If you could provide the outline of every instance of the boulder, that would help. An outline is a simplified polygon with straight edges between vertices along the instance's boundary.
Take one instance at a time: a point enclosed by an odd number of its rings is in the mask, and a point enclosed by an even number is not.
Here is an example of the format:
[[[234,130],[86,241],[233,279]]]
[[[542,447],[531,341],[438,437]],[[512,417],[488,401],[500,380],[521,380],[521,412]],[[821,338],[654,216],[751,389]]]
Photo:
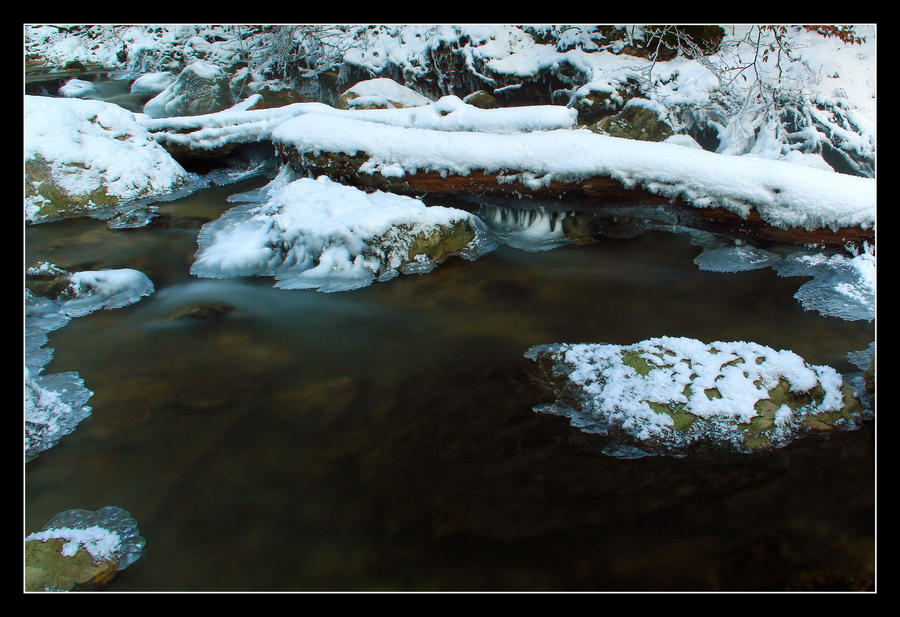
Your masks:
[[[144,74],[137,78],[131,85],[130,90],[131,94],[156,96],[162,92],[176,80],[176,75],[169,71],[158,71]]]
[[[26,541],[25,546],[25,567],[26,591],[63,591],[96,589],[109,583],[118,574],[118,560],[115,558],[95,560],[86,549],[81,548],[73,556],[64,556],[62,552],[65,540],[52,538],[45,541]]]
[[[68,98],[97,99],[101,97],[96,87],[92,82],[74,78],[67,81],[64,85],[59,88],[58,93],[62,96]]]
[[[479,90],[470,94],[463,98],[463,101],[468,104],[483,109],[491,109],[501,107],[496,97],[484,90]]]
[[[525,356],[534,361],[534,377],[555,397],[553,402],[535,407],[535,410],[569,417],[573,426],[606,437],[605,453],[622,458],[635,458],[649,454],[683,456],[700,447],[709,446],[749,453],[784,446],[809,432],[826,432],[858,428],[872,413],[864,408],[854,391],[832,367],[810,365],[794,353],[745,342],[715,342],[708,344],[689,338],[659,337],[624,346],[607,344],[543,345],[530,348]]]
[[[656,142],[665,141],[673,135],[673,130],[665,121],[660,119],[656,111],[647,107],[629,104],[621,111],[613,115],[605,117],[589,128],[597,132],[601,132],[616,137]]]
[[[92,210],[121,202],[169,192],[183,185],[188,179],[187,173],[137,122],[134,114],[114,104],[78,99],[25,96],[25,203],[26,219],[32,222],[64,216],[82,215]]]
[[[145,104],[143,112],[154,118],[177,116],[189,116],[212,113],[229,108],[234,104],[229,77],[221,67],[205,61],[197,61],[185,67],[176,80],[156,96]]]
[[[62,512],[53,517],[40,532],[32,533],[25,538],[25,591],[66,591],[91,590],[107,585],[124,569],[140,558],[145,541],[139,534],[137,524],[128,512],[116,506],[107,506],[93,512],[79,509]]]
[[[334,107],[341,109],[384,109],[413,107],[430,104],[431,100],[415,91],[388,78],[378,78],[357,83],[343,92],[334,103]]]

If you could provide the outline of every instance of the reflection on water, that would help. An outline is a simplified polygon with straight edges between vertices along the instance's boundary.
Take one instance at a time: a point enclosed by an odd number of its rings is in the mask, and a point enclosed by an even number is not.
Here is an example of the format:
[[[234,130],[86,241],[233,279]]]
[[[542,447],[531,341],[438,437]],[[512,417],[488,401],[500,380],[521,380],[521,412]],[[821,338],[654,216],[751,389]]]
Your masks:
[[[77,371],[93,392],[93,413],[75,432],[26,467],[26,531],[34,531],[59,511],[117,505],[131,513],[148,541],[142,557],[108,588],[113,591],[180,590],[456,589],[460,590],[811,589],[862,589],[874,579],[874,428],[801,440],[784,449],[759,456],[715,455],[623,461],[604,456],[593,438],[569,427],[567,420],[530,411],[545,395],[528,379],[523,352],[531,345],[554,342],[602,342],[625,344],[665,334],[711,340],[746,340],[795,351],[811,363],[853,371],[845,353],[865,348],[874,339],[874,324],[827,318],[805,311],[792,296],[804,279],[780,277],[771,270],[725,273],[702,271],[692,261],[701,250],[681,236],[651,231],[637,238],[528,254],[506,246],[474,262],[452,259],[425,276],[405,276],[348,293],[274,290],[269,279],[201,280],[189,276],[198,227],[227,209],[226,195],[261,186],[260,180],[202,192],[160,207],[161,216],[150,228],[115,232],[100,221],[78,220],[29,227],[26,231],[26,266],[43,259],[71,269],[130,266],[148,274],[158,291],[137,305],[80,318],[49,336],[56,355],[47,372]]]

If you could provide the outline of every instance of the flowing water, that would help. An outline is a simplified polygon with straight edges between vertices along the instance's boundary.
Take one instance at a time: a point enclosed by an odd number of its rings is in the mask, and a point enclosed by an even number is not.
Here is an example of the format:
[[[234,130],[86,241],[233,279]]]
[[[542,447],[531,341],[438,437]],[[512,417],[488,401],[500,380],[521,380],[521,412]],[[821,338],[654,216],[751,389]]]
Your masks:
[[[132,514],[147,542],[143,555],[108,587],[108,591],[339,590],[617,590],[860,589],[874,581],[874,422],[856,431],[807,437],[775,452],[753,456],[709,453],[678,459],[655,457],[627,461],[602,455],[596,438],[569,427],[568,420],[531,411],[548,396],[529,379],[523,352],[532,345],[555,342],[628,343],[665,334],[711,340],[746,340],[796,352],[810,362],[853,372],[845,353],[863,349],[875,338],[873,322],[840,320],[804,310],[793,295],[805,277],[784,278],[769,269],[730,273],[703,271],[692,262],[700,250],[681,235],[654,231],[632,239],[532,253],[505,246],[473,262],[453,258],[426,275],[410,275],[343,294],[277,290],[268,278],[212,280],[189,275],[199,227],[228,209],[227,195],[261,186],[263,179],[209,189],[160,207],[161,217],[147,229],[111,230],[101,221],[84,219],[31,226],[25,232],[26,266],[43,259],[73,270],[130,267],[148,274],[157,291],[133,306],[81,316],[48,336],[55,356],[44,372],[77,371],[91,391],[92,416],[25,468],[25,533],[33,532],[62,510],[118,505]]]

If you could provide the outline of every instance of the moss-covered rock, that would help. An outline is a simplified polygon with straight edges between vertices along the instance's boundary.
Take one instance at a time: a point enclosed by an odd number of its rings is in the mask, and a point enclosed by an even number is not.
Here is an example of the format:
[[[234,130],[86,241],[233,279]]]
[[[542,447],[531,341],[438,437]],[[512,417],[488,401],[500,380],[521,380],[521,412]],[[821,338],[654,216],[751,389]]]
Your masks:
[[[795,354],[745,342],[715,342],[708,345],[691,339],[664,337],[628,345],[547,345],[530,348],[525,356],[536,362],[535,377],[555,396],[555,401],[534,409],[570,417],[572,424],[588,432],[604,434],[610,442],[604,451],[615,456],[630,457],[652,454],[683,455],[700,446],[710,445],[748,452],[784,446],[807,433],[858,428],[872,413],[863,406],[851,387],[830,367],[809,365]]]
[[[463,98],[464,102],[475,107],[486,109],[498,108],[500,105],[496,97],[484,90],[479,90],[470,94]]]
[[[292,104],[302,102],[313,102],[314,98],[292,86],[279,81],[266,81],[268,82],[254,83],[249,85],[248,91],[254,94],[258,94],[263,98],[247,109],[264,109],[281,107]]]
[[[114,579],[119,570],[119,562],[115,556],[108,559],[95,560],[85,548],[81,548],[72,556],[66,556],[61,553],[65,542],[60,539],[52,538],[46,541],[26,541],[25,546],[25,591],[54,591],[91,590],[107,585]]]
[[[656,112],[648,108],[637,105],[630,105],[616,114],[603,118],[590,127],[595,132],[601,132],[612,136],[643,141],[661,142],[672,136],[674,132],[670,126],[663,120],[661,120]]]

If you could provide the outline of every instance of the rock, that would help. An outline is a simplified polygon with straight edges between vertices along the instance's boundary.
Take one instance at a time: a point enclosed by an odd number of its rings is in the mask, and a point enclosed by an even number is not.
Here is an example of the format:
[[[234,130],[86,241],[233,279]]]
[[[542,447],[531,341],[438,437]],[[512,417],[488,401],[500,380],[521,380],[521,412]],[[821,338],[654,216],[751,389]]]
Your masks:
[[[140,536],[136,523],[127,511],[115,506],[108,506],[93,512],[79,509],[62,512],[49,521],[40,532],[32,533],[25,538],[25,591],[62,591],[95,589],[109,584],[120,572],[138,559],[145,544],[144,538]]]
[[[291,85],[279,81],[271,80],[264,82],[253,82],[249,84],[245,94],[248,92],[261,95],[261,100],[250,107],[249,109],[264,109],[281,107],[295,103],[304,102],[313,102],[314,98],[307,94],[303,93]]]
[[[82,548],[73,556],[68,557],[61,554],[64,541],[59,539],[50,539],[46,541],[26,541],[25,546],[25,567],[26,591],[40,591],[55,590],[62,591],[94,589],[105,585],[112,581],[118,573],[118,561],[115,557],[107,560],[94,560],[86,549]]]
[[[610,91],[595,90],[577,98],[571,106],[578,112],[578,123],[590,125],[605,117],[616,113],[623,108],[626,102],[636,95],[637,89],[637,83],[626,82],[615,89]]]
[[[161,71],[143,74],[132,83],[130,90],[131,94],[156,96],[162,92],[176,80],[176,75],[169,71]]]
[[[197,61],[185,67],[176,80],[156,96],[145,104],[143,112],[154,118],[177,116],[188,116],[212,113],[231,107],[234,103],[228,76],[222,68],[205,61]]]
[[[873,353],[873,355],[870,364],[866,371],[864,375],[866,388],[870,396],[874,399],[875,393],[875,357]]]
[[[534,361],[535,378],[556,398],[553,403],[537,406],[534,410],[569,417],[573,426],[607,437],[606,454],[622,458],[635,458],[651,454],[682,456],[702,446],[714,446],[746,453],[784,446],[807,433],[856,429],[870,416],[847,383],[831,367],[810,365],[794,353],[745,342],[714,342],[707,345],[694,339],[661,337],[626,346],[597,344],[535,346],[525,356]]]
[[[95,85],[91,82],[75,78],[69,80],[57,90],[62,97],[70,98],[95,99],[100,98],[100,96]]]
[[[415,91],[388,78],[379,78],[360,82],[344,91],[334,103],[334,107],[341,109],[381,109],[413,107],[430,104],[431,100]]]
[[[35,222],[49,218],[84,214],[88,211],[121,202],[173,191],[187,181],[187,173],[137,122],[133,113],[113,104],[89,100],[25,96],[25,207],[27,220]]]
[[[673,130],[666,122],[660,119],[656,111],[639,105],[628,105],[621,111],[613,115],[605,117],[590,128],[596,132],[602,132],[615,137],[657,142],[664,141],[673,135]]]
[[[496,97],[484,90],[479,90],[470,94],[463,98],[464,102],[475,107],[486,109],[501,107]]]

